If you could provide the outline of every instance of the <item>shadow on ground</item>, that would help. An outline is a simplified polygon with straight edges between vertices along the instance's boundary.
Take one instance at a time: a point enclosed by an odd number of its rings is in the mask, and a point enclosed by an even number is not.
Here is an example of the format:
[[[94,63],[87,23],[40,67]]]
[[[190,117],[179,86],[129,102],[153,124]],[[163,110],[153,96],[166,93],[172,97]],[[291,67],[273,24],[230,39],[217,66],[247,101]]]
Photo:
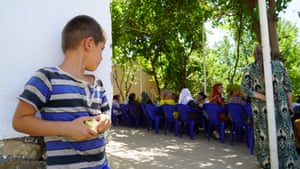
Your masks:
[[[150,169],[154,168],[159,169],[199,169],[203,168],[208,169],[259,169],[258,164],[254,155],[250,155],[245,142],[234,142],[234,145],[230,146],[227,138],[225,144],[221,144],[218,140],[211,139],[209,142],[201,133],[196,135],[194,140],[190,140],[187,135],[183,135],[182,138],[176,137],[171,133],[164,135],[162,130],[159,134],[155,134],[154,131],[147,132],[147,130],[142,128],[138,129],[117,126],[112,128],[110,134],[110,140],[106,150],[108,159],[112,169]]]

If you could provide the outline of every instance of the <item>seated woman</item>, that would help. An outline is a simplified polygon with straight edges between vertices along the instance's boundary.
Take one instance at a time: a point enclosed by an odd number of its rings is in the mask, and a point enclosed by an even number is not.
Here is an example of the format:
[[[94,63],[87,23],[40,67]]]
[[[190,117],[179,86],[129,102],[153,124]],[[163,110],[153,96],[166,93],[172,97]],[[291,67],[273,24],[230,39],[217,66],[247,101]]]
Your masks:
[[[223,107],[224,107],[225,103],[225,98],[223,96],[223,87],[221,83],[218,83],[213,85],[213,91],[209,102],[212,103],[217,104]],[[230,118],[228,118],[228,113],[226,112],[219,112],[219,117],[220,121],[226,121]],[[213,133],[214,137],[218,139],[220,138],[219,133],[217,130],[214,130]]]
[[[112,113],[117,116],[122,114],[122,110],[120,106],[120,95],[115,95],[113,96],[112,107],[112,111],[113,109]]]
[[[241,89],[239,85],[233,84],[234,85],[230,85],[227,90],[229,91],[229,97],[227,103],[234,103],[244,105],[247,103],[247,99],[248,100],[246,95],[241,92]]]
[[[136,98],[136,94],[134,93],[130,93],[128,97],[128,105],[133,105],[134,107],[134,115],[139,116],[141,116],[143,114],[142,111],[140,102],[138,102],[138,100]]]
[[[143,91],[141,94],[142,100],[141,98],[141,103],[154,105],[152,101],[151,100],[151,99],[146,91]]]
[[[196,103],[192,97],[189,89],[187,88],[183,88],[180,93],[179,95],[178,104],[184,104],[189,106],[197,110],[197,111],[188,114],[189,119],[194,120],[201,120],[201,113],[203,113],[203,109],[197,104]],[[195,133],[199,133],[199,124],[197,123],[195,123],[194,127]]]
[[[183,88],[180,93],[178,101],[178,104],[185,104],[195,109],[199,112],[202,112],[202,108],[197,104],[196,103],[192,97],[189,89],[187,88]],[[201,114],[196,112],[194,113],[189,115],[191,119],[197,120],[201,119]]]
[[[250,98],[245,95],[245,94],[241,92],[241,88],[240,85],[234,84],[229,86],[228,86],[227,90],[229,91],[229,97],[227,103],[232,103],[239,104],[243,106],[247,103],[251,102],[250,101]],[[248,124],[252,124],[252,118],[249,118],[247,114],[246,113],[245,111],[243,114],[243,118]],[[230,116],[229,118],[231,119]]]
[[[206,99],[207,97],[204,92],[199,92],[197,96],[196,97],[196,102],[195,100],[196,104],[198,104],[201,108],[205,102],[206,104]]]
[[[162,92],[162,96],[160,102],[160,106],[163,106],[165,104],[172,105],[176,105],[176,102],[172,93],[172,92],[166,89],[165,88]],[[173,116],[176,120],[177,119],[179,118],[179,114],[176,110],[173,114]]]
[[[225,98],[223,96],[223,87],[221,83],[216,83],[218,84],[214,84],[213,87],[213,91],[209,102],[212,103],[217,104],[223,107],[225,104]]]
[[[115,95],[113,96],[112,107],[112,115],[114,115],[117,119],[119,122],[120,125],[122,122],[122,114],[123,114],[122,110],[120,106],[120,95]]]

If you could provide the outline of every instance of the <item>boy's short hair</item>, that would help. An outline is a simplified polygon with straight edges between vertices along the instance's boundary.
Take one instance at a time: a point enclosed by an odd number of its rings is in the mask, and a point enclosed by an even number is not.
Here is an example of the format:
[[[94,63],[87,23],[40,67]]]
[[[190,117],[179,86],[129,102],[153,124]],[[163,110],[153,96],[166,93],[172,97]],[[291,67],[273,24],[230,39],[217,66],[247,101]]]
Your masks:
[[[69,49],[75,49],[79,45],[82,40],[88,37],[92,37],[97,45],[100,42],[106,41],[105,33],[99,23],[93,18],[89,16],[85,15],[78,15],[69,21],[65,26],[62,32],[62,50],[64,54]]]

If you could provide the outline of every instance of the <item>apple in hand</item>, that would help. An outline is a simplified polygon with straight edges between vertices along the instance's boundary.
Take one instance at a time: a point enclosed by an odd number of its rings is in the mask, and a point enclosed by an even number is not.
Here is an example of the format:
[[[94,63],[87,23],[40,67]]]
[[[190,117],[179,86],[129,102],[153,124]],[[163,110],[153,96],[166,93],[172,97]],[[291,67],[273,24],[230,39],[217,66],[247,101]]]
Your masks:
[[[98,123],[99,122],[95,119],[90,120],[84,121],[84,124],[90,128],[92,129],[96,129],[96,127]]]

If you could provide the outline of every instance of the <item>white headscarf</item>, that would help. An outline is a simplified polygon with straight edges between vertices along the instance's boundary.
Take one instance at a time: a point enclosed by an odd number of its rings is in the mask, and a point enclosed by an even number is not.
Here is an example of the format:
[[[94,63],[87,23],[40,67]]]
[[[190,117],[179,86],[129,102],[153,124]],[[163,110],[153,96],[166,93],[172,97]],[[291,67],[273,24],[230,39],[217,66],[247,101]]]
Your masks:
[[[180,93],[179,97],[178,104],[186,104],[190,101],[193,100],[193,99],[190,92],[188,88],[183,88]]]

